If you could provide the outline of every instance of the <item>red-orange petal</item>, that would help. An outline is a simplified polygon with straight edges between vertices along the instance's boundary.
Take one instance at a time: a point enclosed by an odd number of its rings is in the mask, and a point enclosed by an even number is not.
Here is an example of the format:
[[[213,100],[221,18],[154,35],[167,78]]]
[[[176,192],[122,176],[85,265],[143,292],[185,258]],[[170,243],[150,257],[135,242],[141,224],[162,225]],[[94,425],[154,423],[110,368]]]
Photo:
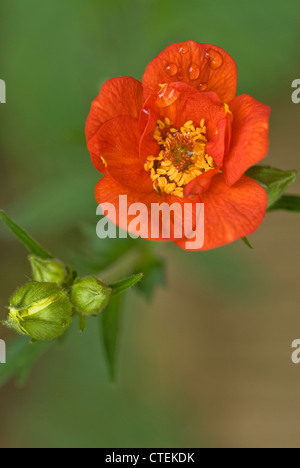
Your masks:
[[[188,184],[185,188],[184,193],[185,197],[187,197],[202,196],[204,192],[206,192],[210,187],[212,182],[212,178],[217,174],[219,173],[220,169],[221,168],[217,167],[205,173],[204,173],[197,177]]]
[[[269,141],[269,118],[271,110],[269,107],[257,101],[252,97],[248,95],[243,95],[236,98],[230,105],[230,109],[233,114],[232,139],[228,156],[225,158],[223,171],[225,176],[226,183],[230,185],[235,184],[248,168],[262,160],[266,155],[268,151]]]
[[[138,119],[143,103],[143,92],[141,83],[133,78],[129,77],[119,77],[108,80],[102,87],[99,95],[92,103],[90,112],[86,124],[86,133],[87,141],[89,142],[93,136],[97,133],[102,124],[113,118],[124,115],[128,115]]]
[[[96,199],[99,204],[109,203],[115,207],[116,219],[112,219],[108,216],[111,221],[115,222],[118,226],[127,231],[140,234],[141,233],[130,227],[130,223],[136,218],[136,214],[129,215],[127,210],[120,209],[120,196],[126,196],[127,198],[126,203],[128,207],[132,206],[135,210],[138,209],[137,204],[142,204],[145,210],[145,216],[142,216],[142,220],[144,232],[147,235],[141,236],[151,240],[170,241],[174,241],[174,216],[172,212],[172,216],[170,224],[170,237],[166,238],[163,236],[162,219],[160,218],[157,232],[159,236],[153,237],[153,231],[151,225],[151,209],[153,204],[160,204],[165,203],[167,207],[175,203],[179,204],[182,214],[183,212],[182,207],[185,201],[176,197],[164,194],[161,196],[153,190],[149,193],[143,193],[129,189],[109,176],[106,176],[98,182],[96,189]],[[180,225],[180,229],[182,230],[182,225]],[[192,203],[189,199],[190,205]]]
[[[159,84],[177,82],[181,81],[201,91],[212,91],[217,93],[223,102],[228,102],[235,98],[237,83],[237,72],[236,65],[232,57],[222,49],[216,46],[208,44],[201,44],[194,41],[188,41],[183,43],[173,44],[168,47],[158,55],[155,59],[151,61],[147,68],[142,81],[143,85],[145,98],[153,94],[157,94],[159,88]]]
[[[207,250],[219,247],[251,234],[259,227],[265,216],[268,199],[265,191],[259,184],[244,175],[235,185],[229,187],[225,182],[223,174],[218,174],[213,178],[209,190],[199,197],[204,205],[204,220],[205,224],[204,229],[205,234],[204,245],[201,250]],[[176,242],[181,248],[185,249],[185,241],[181,240]]]
[[[142,163],[139,157],[139,145],[141,134],[138,121],[132,117],[128,116],[121,116],[104,123],[94,137],[88,144],[89,151],[102,157],[106,163],[106,173],[112,176],[116,181],[132,190],[144,192],[154,192],[153,183],[148,172],[146,172]]]
[[[140,141],[140,145],[139,150],[141,161],[144,164],[148,156],[154,155],[158,155],[160,148],[157,142],[154,138],[154,131],[157,124],[158,118],[153,109],[147,106],[142,110],[139,122],[139,126],[142,134]]]
[[[89,115],[86,124],[86,136],[88,143],[96,135],[102,124],[111,119],[123,115],[128,115],[138,119],[143,102],[143,92],[141,83],[133,78],[129,77],[122,77],[108,80],[102,87],[99,96],[93,101]],[[95,167],[102,173],[107,173],[106,168],[98,154],[91,152],[92,161]]]
[[[206,151],[213,159],[216,166],[221,166],[223,162],[224,157],[228,152],[230,146],[232,131],[232,122],[231,115],[227,114],[224,118],[219,121],[217,125],[217,132],[209,142],[206,146]]]

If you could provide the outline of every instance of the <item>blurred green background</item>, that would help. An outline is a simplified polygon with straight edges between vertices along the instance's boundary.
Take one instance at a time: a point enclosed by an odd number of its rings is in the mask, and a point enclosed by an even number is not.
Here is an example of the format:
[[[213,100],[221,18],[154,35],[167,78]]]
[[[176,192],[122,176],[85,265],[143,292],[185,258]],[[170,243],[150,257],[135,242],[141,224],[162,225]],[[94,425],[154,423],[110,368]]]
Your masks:
[[[291,342],[300,337],[299,290],[299,215],[276,212],[268,215],[262,227],[251,239],[256,249],[252,252],[240,242],[212,252],[195,254],[183,252],[170,244],[163,250],[167,262],[167,287],[159,289],[150,305],[136,291],[129,294],[124,315],[118,385],[109,384],[96,324],[93,320],[83,336],[74,329],[63,347],[53,349],[38,363],[25,387],[19,390],[12,382],[0,390],[0,447],[300,447],[300,367],[291,363]],[[299,154],[300,107],[291,103],[291,82],[300,76],[299,0],[255,0],[248,2],[233,0],[191,0],[187,3],[177,0],[53,0],[47,3],[36,0],[1,0],[0,28],[1,48],[0,77],[7,83],[7,104],[0,106],[1,206],[59,257],[72,262],[82,247],[83,226],[89,227],[91,245],[97,242],[94,188],[99,176],[90,162],[84,143],[84,125],[91,103],[104,81],[114,76],[131,75],[140,80],[149,61],[170,43],[192,39],[221,46],[235,58],[239,72],[239,93],[248,93],[272,107],[269,164],[284,169],[300,169]],[[2,319],[10,295],[30,274],[24,250],[0,225],[0,302]],[[0,338],[8,338],[7,332],[0,327]],[[299,181],[291,191],[300,193]]]

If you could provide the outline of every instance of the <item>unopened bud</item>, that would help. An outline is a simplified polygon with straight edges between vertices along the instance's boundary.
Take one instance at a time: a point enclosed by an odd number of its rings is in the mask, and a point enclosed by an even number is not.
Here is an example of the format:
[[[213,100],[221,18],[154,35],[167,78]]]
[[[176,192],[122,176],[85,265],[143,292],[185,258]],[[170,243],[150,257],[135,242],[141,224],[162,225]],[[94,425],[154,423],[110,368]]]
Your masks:
[[[10,300],[9,313],[9,317],[3,324],[23,335],[29,336],[35,340],[52,340],[63,334],[70,324],[72,320],[72,305],[66,293],[56,284],[31,281],[16,292]]]
[[[65,281],[67,276],[67,271],[65,265],[59,260],[53,259],[49,259],[45,260],[40,258],[36,256],[30,255],[29,260],[32,268],[33,278],[34,280],[40,282],[56,283],[61,286]]]
[[[74,283],[72,290],[72,301],[77,311],[85,315],[96,315],[103,311],[108,304],[112,292],[111,288],[110,288],[101,281],[95,277],[87,277],[89,278],[79,279]]]

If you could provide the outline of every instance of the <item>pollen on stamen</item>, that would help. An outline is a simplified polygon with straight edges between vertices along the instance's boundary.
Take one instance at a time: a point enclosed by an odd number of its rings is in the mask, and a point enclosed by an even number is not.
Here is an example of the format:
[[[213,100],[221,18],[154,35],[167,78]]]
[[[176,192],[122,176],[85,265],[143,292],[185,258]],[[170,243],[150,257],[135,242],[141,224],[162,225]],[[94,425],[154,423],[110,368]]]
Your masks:
[[[232,114],[232,113],[227,103],[224,104],[225,110],[226,115],[228,112],[231,116]]]
[[[106,169],[108,166],[107,162],[103,156],[100,156],[100,158]]]
[[[164,122],[163,122],[160,120],[158,120],[157,123],[158,127],[161,129],[165,128],[165,126]]]
[[[205,119],[203,119],[197,124],[191,120],[187,121],[179,130],[167,117],[163,121],[158,119],[154,134],[154,138],[160,146],[160,151],[158,156],[149,156],[146,161],[144,167],[147,172],[150,172],[150,176],[153,182],[153,187],[156,192],[160,194],[167,194],[178,197],[184,198],[184,190],[186,185],[194,179],[199,176],[215,167],[213,158],[206,153],[206,146],[207,142],[206,133]]]

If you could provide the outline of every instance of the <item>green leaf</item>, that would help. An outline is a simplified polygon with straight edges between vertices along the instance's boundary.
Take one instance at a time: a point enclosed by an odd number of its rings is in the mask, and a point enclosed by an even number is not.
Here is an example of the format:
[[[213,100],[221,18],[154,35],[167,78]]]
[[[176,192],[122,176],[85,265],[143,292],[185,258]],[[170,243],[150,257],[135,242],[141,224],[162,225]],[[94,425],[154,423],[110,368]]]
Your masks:
[[[275,204],[270,207],[268,211],[283,210],[289,211],[291,212],[300,213],[300,196],[294,195],[283,195],[279,200],[275,202]]]
[[[133,287],[142,280],[143,276],[144,276],[143,273],[139,273],[122,280],[121,280],[110,285],[113,291],[112,294],[115,296],[120,294]]]
[[[149,302],[152,298],[157,286],[166,284],[166,278],[165,265],[164,261],[155,257],[150,253],[145,255],[141,262],[138,264],[137,269],[143,271],[144,277],[142,282],[137,285],[140,290],[144,295]]]
[[[250,242],[249,241],[247,237],[245,237],[241,238],[241,239],[247,247],[253,250],[254,249]]]
[[[107,308],[100,315],[100,329],[102,337],[111,381],[115,381],[116,373],[117,356],[118,350],[120,327],[121,315],[121,311],[123,303],[124,295],[119,295],[112,297]]]
[[[24,384],[33,366],[38,359],[52,344],[51,342],[42,342],[30,343],[27,338],[20,337],[7,343],[7,351],[6,364],[0,364],[0,386],[4,385],[8,381],[15,376],[20,384]]]
[[[39,257],[43,259],[47,259],[54,258],[41,246],[25,231],[9,218],[3,210],[0,210],[0,218],[3,222],[17,238],[27,249],[30,253]]]
[[[268,203],[268,208],[272,207],[276,201],[277,201],[290,185],[294,183],[298,175],[297,171],[284,171],[265,166],[254,166],[246,172],[247,176],[257,181],[266,191],[268,195],[269,202]]]

